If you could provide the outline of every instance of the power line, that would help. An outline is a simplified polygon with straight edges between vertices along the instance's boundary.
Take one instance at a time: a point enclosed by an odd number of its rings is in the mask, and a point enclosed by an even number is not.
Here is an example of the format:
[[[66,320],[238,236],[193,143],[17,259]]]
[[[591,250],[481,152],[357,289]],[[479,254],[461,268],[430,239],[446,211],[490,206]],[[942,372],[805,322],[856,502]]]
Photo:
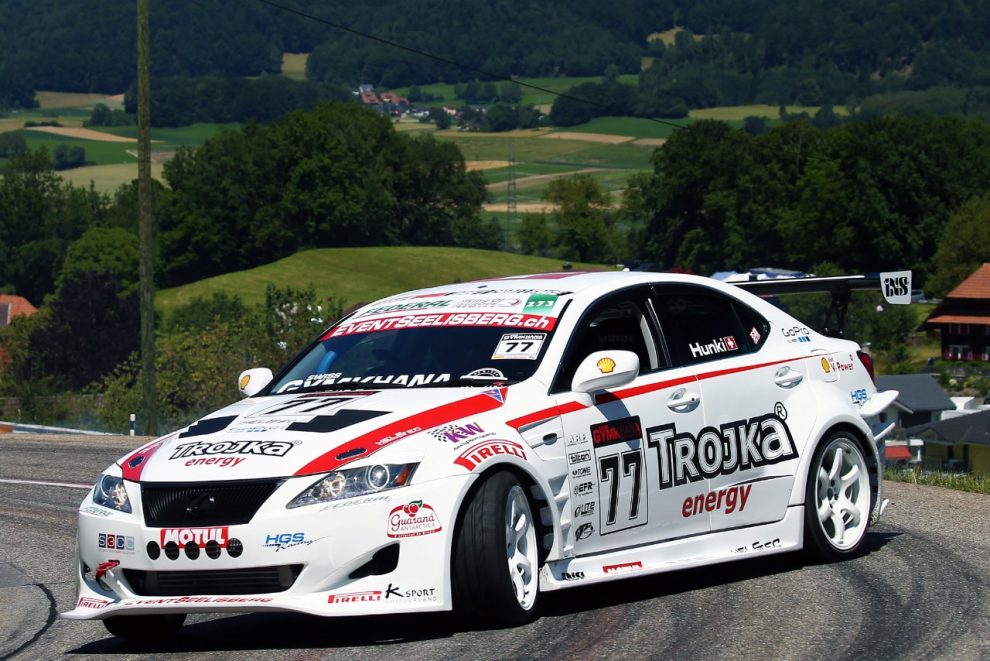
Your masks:
[[[609,106],[591,100],[559,92],[512,77],[496,74],[477,67],[408,46],[354,29],[342,24],[322,18],[270,0],[257,0],[260,2],[282,11],[290,13],[378,43],[480,74],[486,77],[510,82],[558,97],[586,104],[595,107],[608,110]],[[680,129],[683,125],[657,118],[647,117],[642,118],[656,123]]]

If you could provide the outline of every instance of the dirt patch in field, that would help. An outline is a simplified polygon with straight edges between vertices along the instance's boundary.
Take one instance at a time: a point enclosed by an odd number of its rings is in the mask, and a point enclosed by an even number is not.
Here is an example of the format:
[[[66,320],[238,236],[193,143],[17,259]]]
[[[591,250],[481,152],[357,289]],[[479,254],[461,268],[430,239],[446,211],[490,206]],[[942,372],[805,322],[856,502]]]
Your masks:
[[[668,140],[665,138],[641,138],[634,141],[633,144],[643,146],[662,146]]]
[[[79,93],[44,91],[39,91],[34,95],[41,109],[54,109],[91,106],[97,103],[104,102],[111,98],[107,94],[91,93]]]
[[[509,167],[509,161],[497,160],[485,160],[481,161],[467,161],[465,164],[466,170],[470,171],[491,169],[505,167]]]
[[[584,141],[607,144],[618,144],[631,141],[635,139],[633,136],[627,136],[608,134],[573,132],[560,132],[539,136],[546,139],[573,140]]]
[[[606,168],[586,168],[578,170],[558,173],[535,175],[515,179],[516,186],[525,188],[536,187],[549,182],[555,179],[581,174],[599,172],[607,170]],[[506,181],[487,185],[488,190],[495,192],[507,190],[509,181]]]
[[[529,202],[525,203],[516,203],[516,213],[529,213],[552,212],[556,210],[556,205],[548,202]],[[492,203],[483,205],[483,210],[491,212],[507,212],[507,203]]]
[[[26,130],[44,132],[69,137],[96,141],[111,142],[120,142],[135,143],[136,139],[123,136],[119,136],[85,128],[54,127],[48,126],[43,126],[39,127],[31,127]]]

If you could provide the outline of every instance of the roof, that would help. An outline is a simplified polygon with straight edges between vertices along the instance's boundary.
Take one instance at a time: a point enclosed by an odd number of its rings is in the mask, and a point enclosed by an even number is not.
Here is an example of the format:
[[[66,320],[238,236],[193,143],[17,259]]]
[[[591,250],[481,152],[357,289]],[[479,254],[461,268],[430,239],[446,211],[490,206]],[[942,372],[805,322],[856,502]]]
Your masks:
[[[885,459],[888,461],[909,461],[914,458],[909,448],[905,446],[894,446],[886,445],[884,451]]]
[[[939,315],[939,316],[928,318],[925,323],[930,324],[962,324],[985,325],[990,325],[990,315]]]
[[[3,294],[0,294],[0,327],[8,325],[14,316],[23,315],[30,315],[37,311],[37,308],[31,304],[28,300],[20,296]]]
[[[989,299],[990,299],[990,263],[985,263],[954,289],[947,294],[946,298]]]
[[[980,411],[920,426],[907,430],[908,435],[919,436],[929,442],[934,442],[946,444],[954,444],[963,443],[990,446],[990,411]]]
[[[947,394],[929,374],[909,374],[907,375],[887,375],[877,377],[877,387],[879,391],[897,390],[899,394],[895,402],[905,408],[910,412],[952,410],[956,408],[954,404]]]

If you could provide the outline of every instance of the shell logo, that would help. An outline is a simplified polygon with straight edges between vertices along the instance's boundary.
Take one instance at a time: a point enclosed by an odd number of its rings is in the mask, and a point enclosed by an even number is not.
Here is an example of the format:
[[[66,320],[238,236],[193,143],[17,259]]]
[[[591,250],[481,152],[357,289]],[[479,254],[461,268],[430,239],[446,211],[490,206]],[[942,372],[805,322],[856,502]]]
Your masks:
[[[829,362],[824,356],[821,360],[821,365],[823,370],[826,374],[831,372],[831,368],[830,367]]]
[[[251,378],[250,374],[246,374],[241,377],[239,384],[239,388],[242,390],[246,388]]]
[[[616,365],[615,361],[609,357],[605,357],[597,361],[596,365],[600,371],[604,374],[608,374],[612,373]]]

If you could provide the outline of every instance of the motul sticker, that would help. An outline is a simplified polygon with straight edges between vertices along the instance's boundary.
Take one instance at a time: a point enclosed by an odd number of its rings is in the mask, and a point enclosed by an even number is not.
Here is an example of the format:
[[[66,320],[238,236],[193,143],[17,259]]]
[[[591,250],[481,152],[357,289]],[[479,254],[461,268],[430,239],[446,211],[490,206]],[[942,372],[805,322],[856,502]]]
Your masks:
[[[413,537],[431,534],[441,531],[441,525],[434,509],[428,504],[424,504],[422,500],[417,500],[396,507],[389,513],[387,534],[389,538]]]
[[[163,547],[168,543],[174,543],[183,548],[187,543],[192,542],[202,548],[210,541],[216,541],[220,548],[227,548],[228,542],[228,527],[213,527],[211,528],[163,528],[160,532],[160,543]]]

